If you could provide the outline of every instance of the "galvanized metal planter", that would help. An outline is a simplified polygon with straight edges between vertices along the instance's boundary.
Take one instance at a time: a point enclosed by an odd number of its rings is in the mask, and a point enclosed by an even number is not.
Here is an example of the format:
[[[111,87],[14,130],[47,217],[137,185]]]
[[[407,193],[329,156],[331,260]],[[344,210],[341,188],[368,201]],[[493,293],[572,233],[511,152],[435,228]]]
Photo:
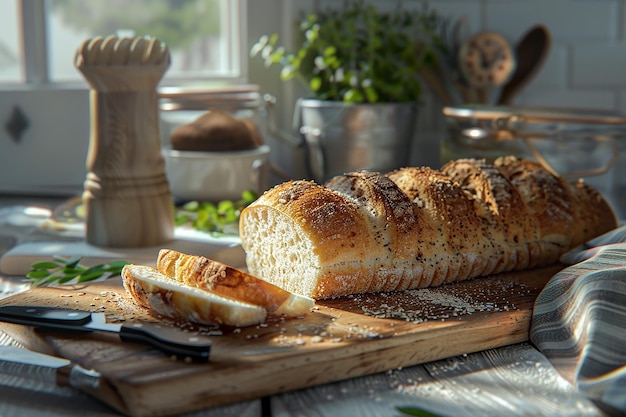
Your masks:
[[[342,102],[311,99],[300,99],[296,104],[294,125],[299,129],[306,151],[306,162],[310,177],[320,184],[337,175],[363,169],[373,171],[386,172],[407,165],[409,159],[411,144],[415,131],[418,103],[351,104]]]

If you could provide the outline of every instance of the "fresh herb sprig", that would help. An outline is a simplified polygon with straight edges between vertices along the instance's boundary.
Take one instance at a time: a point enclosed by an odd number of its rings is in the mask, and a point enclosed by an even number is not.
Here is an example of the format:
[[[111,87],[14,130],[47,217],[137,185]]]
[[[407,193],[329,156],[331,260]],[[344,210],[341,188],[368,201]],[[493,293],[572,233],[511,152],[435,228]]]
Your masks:
[[[31,280],[33,286],[45,286],[53,284],[83,283],[95,280],[104,276],[111,276],[120,275],[122,268],[129,262],[122,260],[114,261],[89,267],[83,266],[79,263],[82,257],[66,258],[55,256],[53,261],[44,261],[35,263],[31,265],[31,269],[25,276]]]
[[[217,203],[193,201],[186,203],[177,210],[175,221],[176,226],[181,226],[187,224],[197,230],[219,234],[224,233],[236,234],[240,214],[242,209],[249,205],[258,198],[258,194],[249,190],[243,192],[241,197],[238,201],[225,200]]]
[[[187,224],[197,230],[217,234],[237,234],[238,223],[241,210],[249,205],[258,198],[258,194],[252,191],[244,191],[240,199],[236,201],[225,200],[218,203],[191,201],[176,210],[175,225],[180,226]],[[43,261],[32,264],[31,269],[25,276],[32,281],[32,286],[45,286],[55,284],[63,284],[82,283],[92,281],[104,276],[112,276],[119,275],[123,267],[130,262],[122,260],[86,267],[79,264],[81,257],[67,258],[55,256],[52,261]]]

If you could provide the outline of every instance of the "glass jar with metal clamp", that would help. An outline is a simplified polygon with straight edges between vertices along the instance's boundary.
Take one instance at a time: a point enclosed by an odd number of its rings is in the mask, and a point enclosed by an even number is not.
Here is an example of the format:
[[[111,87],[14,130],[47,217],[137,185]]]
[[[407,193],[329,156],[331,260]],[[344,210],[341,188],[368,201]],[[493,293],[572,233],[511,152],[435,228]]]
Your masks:
[[[616,163],[624,151],[624,140],[626,136],[626,116],[591,110],[471,105],[473,106],[445,107],[443,113],[446,118],[447,132],[441,144],[441,163],[460,158],[482,158],[491,161],[500,156],[511,155],[536,160],[552,173],[569,178],[583,178],[595,187],[618,207],[615,190],[623,176]]]

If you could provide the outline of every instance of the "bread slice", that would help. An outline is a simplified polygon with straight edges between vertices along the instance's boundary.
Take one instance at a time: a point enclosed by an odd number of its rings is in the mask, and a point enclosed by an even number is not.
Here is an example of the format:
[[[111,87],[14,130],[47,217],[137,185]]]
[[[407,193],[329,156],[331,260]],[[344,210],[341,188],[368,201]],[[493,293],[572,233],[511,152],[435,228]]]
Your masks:
[[[259,324],[265,321],[267,313],[264,308],[231,298],[225,297],[196,288],[184,285],[160,273],[154,267],[139,265],[129,264],[124,266],[121,274],[126,291],[135,301],[139,305],[161,316],[178,321],[185,321],[208,325],[223,325],[239,327],[244,327]]]
[[[314,305],[313,299],[287,291],[279,287],[238,269],[202,256],[190,255],[169,249],[160,249],[157,260],[157,269],[160,273],[189,286],[199,288],[217,295],[231,298],[262,307],[271,315],[282,315],[290,317],[299,316],[308,312]]]

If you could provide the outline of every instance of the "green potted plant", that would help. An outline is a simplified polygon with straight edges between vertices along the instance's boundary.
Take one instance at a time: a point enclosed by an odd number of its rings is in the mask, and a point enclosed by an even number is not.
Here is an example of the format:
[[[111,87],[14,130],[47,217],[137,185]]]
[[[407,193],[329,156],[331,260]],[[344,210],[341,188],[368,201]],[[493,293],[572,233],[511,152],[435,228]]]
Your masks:
[[[298,100],[294,117],[306,147],[309,172],[316,181],[322,182],[338,174],[359,169],[386,171],[407,164],[422,87],[419,75],[423,68],[432,64],[436,58],[431,45],[436,39],[435,29],[439,18],[433,10],[403,10],[401,1],[393,11],[384,12],[363,1],[347,1],[337,8],[330,8],[306,15],[299,23],[299,46],[295,52],[289,52],[279,44],[277,35],[264,36],[250,49],[251,56],[260,56],[268,67],[272,65],[282,65],[280,77],[285,81],[296,79],[302,81],[309,91],[309,96]]]

